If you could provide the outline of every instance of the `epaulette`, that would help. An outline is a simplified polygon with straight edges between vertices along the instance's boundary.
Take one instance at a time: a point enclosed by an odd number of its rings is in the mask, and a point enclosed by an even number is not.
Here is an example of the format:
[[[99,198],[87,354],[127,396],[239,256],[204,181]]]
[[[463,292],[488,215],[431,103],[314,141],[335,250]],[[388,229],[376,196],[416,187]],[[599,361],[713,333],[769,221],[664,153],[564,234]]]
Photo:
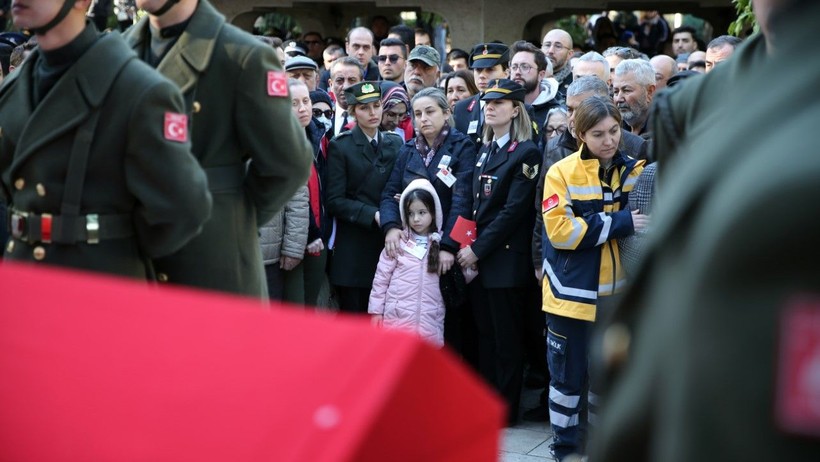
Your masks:
[[[343,132],[334,136],[331,140],[332,141],[343,138],[352,134],[352,132],[351,130],[347,130]]]

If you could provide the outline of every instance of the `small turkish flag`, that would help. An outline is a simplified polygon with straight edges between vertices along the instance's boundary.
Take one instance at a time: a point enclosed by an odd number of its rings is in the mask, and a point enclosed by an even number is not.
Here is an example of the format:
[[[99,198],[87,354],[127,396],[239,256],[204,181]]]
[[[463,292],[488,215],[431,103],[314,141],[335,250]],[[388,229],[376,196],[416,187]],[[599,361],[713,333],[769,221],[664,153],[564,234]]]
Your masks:
[[[557,194],[553,194],[553,195],[546,199],[542,203],[542,214],[558,206],[559,202],[559,197]]]
[[[777,391],[775,395],[775,413],[779,427],[789,433],[816,437],[820,437],[820,299],[815,295],[807,295],[791,301],[782,311],[780,319],[779,354],[777,373]]]
[[[450,237],[464,247],[468,246],[475,242],[477,235],[477,226],[475,221],[469,220],[459,216],[450,233]]]
[[[187,115],[178,113],[166,112],[164,120],[164,135],[167,140],[186,143],[188,139],[188,119]]]
[[[268,71],[267,91],[269,96],[286,97],[288,96],[287,75],[284,71]]]

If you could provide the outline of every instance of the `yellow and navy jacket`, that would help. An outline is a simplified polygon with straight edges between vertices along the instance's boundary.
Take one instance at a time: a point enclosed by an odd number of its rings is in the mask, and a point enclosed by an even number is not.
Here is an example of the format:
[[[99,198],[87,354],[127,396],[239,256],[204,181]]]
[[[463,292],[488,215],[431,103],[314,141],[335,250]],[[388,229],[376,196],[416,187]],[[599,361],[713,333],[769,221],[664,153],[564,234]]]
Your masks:
[[[633,225],[630,211],[626,209],[629,194],[643,168],[644,162],[629,157],[619,150],[605,170],[583,145],[580,150],[556,163],[549,170],[545,179],[542,211],[546,233],[542,234],[543,240],[543,267],[544,271],[543,310],[549,313],[594,322],[596,315],[596,303],[599,295],[611,295],[621,290],[626,282],[621,265],[616,239],[633,234]]]

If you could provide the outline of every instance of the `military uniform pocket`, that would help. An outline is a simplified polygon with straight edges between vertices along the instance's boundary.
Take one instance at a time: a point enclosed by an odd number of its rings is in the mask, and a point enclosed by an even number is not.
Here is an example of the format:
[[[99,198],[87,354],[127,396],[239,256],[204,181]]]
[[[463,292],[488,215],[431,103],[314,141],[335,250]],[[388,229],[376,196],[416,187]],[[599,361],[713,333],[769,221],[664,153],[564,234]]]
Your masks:
[[[550,375],[559,382],[564,382],[566,374],[566,346],[567,339],[559,335],[548,329],[547,336],[547,359]]]

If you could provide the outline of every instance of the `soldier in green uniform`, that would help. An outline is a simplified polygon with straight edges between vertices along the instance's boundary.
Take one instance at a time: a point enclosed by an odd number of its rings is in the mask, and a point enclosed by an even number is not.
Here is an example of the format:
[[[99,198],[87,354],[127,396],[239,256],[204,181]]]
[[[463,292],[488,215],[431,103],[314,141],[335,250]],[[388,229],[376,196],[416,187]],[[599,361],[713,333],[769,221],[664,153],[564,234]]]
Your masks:
[[[820,246],[816,245],[820,227],[813,198],[820,196],[820,157],[815,136],[820,118],[820,55],[816,43],[816,19],[820,14],[820,2],[806,0],[754,0],[754,8],[763,33],[747,40],[730,59],[707,74],[660,93],[655,104],[653,129],[659,161],[658,195],[646,255],[599,348],[608,372],[614,379],[593,435],[590,460],[622,461],[666,461],[817,460],[820,453],[820,394],[817,367],[820,362]],[[802,296],[802,310],[793,307]]]
[[[274,50],[252,36],[225,22],[225,18],[206,0],[138,0],[136,5],[150,13],[127,32],[125,38],[138,55],[179,86],[183,94],[191,127],[193,153],[207,173],[209,185],[214,201],[212,216],[199,236],[174,255],[155,262],[158,280],[263,298],[267,297],[264,269],[258,242],[258,226],[268,221],[307,179],[312,159],[311,150],[303,131],[291,113],[286,74],[277,59]]]
[[[167,255],[179,249],[198,232],[210,213],[211,201],[205,175],[190,152],[182,98],[176,87],[140,61],[117,34],[100,34],[84,16],[91,0],[33,0],[13,6],[16,26],[33,30],[40,45],[0,89],[0,201],[7,203],[11,237],[4,248],[6,259],[46,263],[145,279],[151,272],[146,260]]]
[[[332,248],[333,253],[330,262],[329,281],[335,286],[341,310],[362,313],[367,312],[370,291],[384,240],[380,227],[379,207],[382,192],[389,178],[403,142],[402,138],[394,132],[378,131],[382,117],[381,94],[379,83],[366,81],[355,84],[345,90],[345,96],[349,111],[356,120],[356,126],[334,137],[328,145],[327,211],[336,218],[336,236]]]

